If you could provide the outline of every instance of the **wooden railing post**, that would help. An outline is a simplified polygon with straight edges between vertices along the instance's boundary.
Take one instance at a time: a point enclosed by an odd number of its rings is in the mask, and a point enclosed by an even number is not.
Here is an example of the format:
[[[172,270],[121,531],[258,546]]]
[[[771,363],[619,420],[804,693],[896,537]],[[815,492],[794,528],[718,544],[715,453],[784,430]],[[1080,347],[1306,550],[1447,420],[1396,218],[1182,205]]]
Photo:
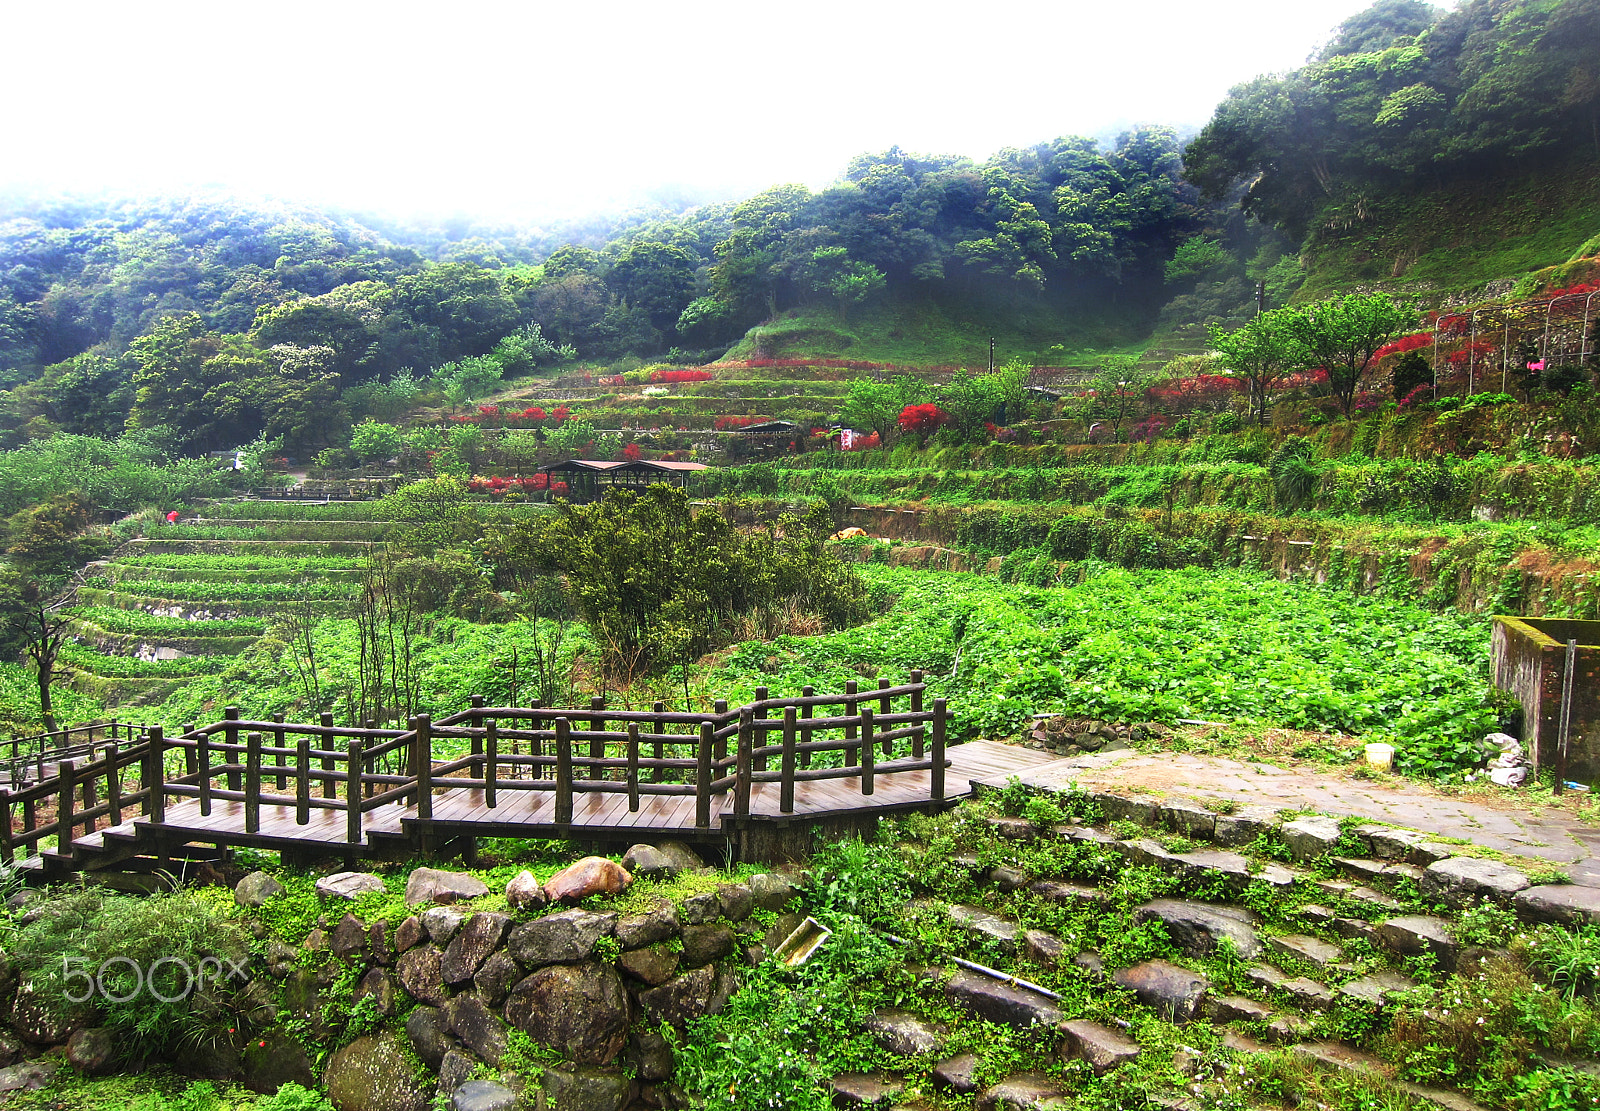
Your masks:
[[[652,755],[658,761],[665,758],[665,752],[664,743],[658,739],[652,742]],[[658,766],[652,771],[651,782],[661,782],[665,777],[665,769]],[[659,715],[665,713],[666,707],[664,702],[658,701],[653,703],[652,712]],[[658,720],[652,724],[652,732],[658,735],[665,731],[666,726],[662,721]]]
[[[700,727],[697,749],[696,788],[696,827],[703,829],[710,827],[712,768],[715,727],[709,722],[703,722]]]
[[[725,736],[716,739],[715,743],[714,754],[715,759],[720,762],[726,759],[728,754],[727,740]],[[728,710],[728,705],[725,699],[719,699],[714,702],[713,711],[719,717],[726,714]]]
[[[753,711],[748,707],[740,708],[736,750],[735,817],[747,817],[749,813],[751,786],[752,765]]]
[[[604,696],[593,696],[590,701],[591,717],[589,721],[589,730],[596,733],[603,732],[605,728],[605,719],[603,715],[595,716],[595,712],[604,710],[606,702]],[[589,745],[589,756],[593,759],[603,759],[605,755],[605,741],[597,737],[591,739]],[[595,780],[603,778],[603,769],[597,765],[591,767],[588,778]]]
[[[800,729],[800,740],[803,745],[808,744],[812,739],[812,730],[804,721],[814,716],[814,706],[808,703],[802,707],[800,715],[802,721]],[[811,767],[811,753],[808,749],[800,754],[800,767],[807,768]],[[802,688],[802,697],[808,699],[814,697],[815,689],[812,685],[807,685]]]
[[[11,799],[12,790],[10,786],[0,787],[0,863],[8,865],[14,863]]]
[[[323,777],[322,783],[323,789],[322,794],[325,799],[335,799],[337,795],[337,780],[332,774],[328,774]],[[320,758],[320,768],[324,773],[333,773],[335,769],[335,758],[331,755],[325,755]],[[317,747],[325,752],[331,753],[337,736],[325,736],[320,738]],[[319,723],[322,727],[331,729],[335,726],[332,713],[325,712],[319,715]]]
[[[296,741],[296,823],[303,826],[309,823],[311,789],[310,758],[311,743],[310,737],[302,734]]]
[[[484,767],[485,793],[485,805],[492,810],[497,807],[497,797],[498,761],[499,751],[497,722],[492,718],[484,722],[485,763]]]
[[[240,774],[237,768],[239,762],[239,754],[234,747],[239,743],[239,731],[237,725],[226,724],[240,720],[240,710],[236,705],[224,708],[224,742],[228,747],[225,762],[230,768],[227,774],[228,789],[234,791],[240,790]]]
[[[780,788],[780,812],[791,813],[794,808],[796,750],[796,712],[794,707],[785,707],[782,740],[783,750],[782,754]]]
[[[571,825],[573,811],[573,797],[571,751],[570,725],[566,717],[557,717],[554,722],[555,770],[555,821],[558,826]]]
[[[865,796],[873,795],[875,787],[874,782],[876,753],[873,737],[874,721],[871,707],[864,706],[860,708],[861,734],[862,740],[860,748],[861,762],[861,793]]]
[[[93,761],[92,749],[85,758],[79,770],[87,770],[88,774],[80,777],[82,803],[80,813],[86,814],[97,808],[96,774],[92,771]],[[91,816],[85,818],[83,823],[85,835],[95,833],[98,827],[96,819]]]
[[[418,821],[432,821],[432,793],[433,789],[432,762],[431,714],[418,714],[415,720],[416,741],[419,757],[418,763],[416,808]]]
[[[58,771],[57,838],[58,852],[69,854],[74,830],[77,823],[73,816],[77,783],[76,772],[76,762],[68,757],[58,761]]]
[[[209,734],[201,734],[196,740],[196,769],[199,811],[201,816],[210,816],[212,807],[211,764],[211,742]]]
[[[628,722],[627,758],[627,782],[629,809],[630,813],[638,812],[640,802],[639,779],[639,731],[637,722]]]
[[[275,756],[274,760],[277,770],[277,774],[275,778],[275,789],[281,795],[286,789],[285,765],[286,757],[280,752]],[[280,750],[285,747],[285,731],[281,729],[275,729],[272,733],[273,738],[272,746]],[[281,712],[272,715],[271,720],[278,725],[284,724],[286,720],[286,715]]]
[[[753,735],[753,747],[764,747],[769,739],[769,734],[763,730]],[[768,762],[765,755],[753,756],[753,768],[757,771],[767,771]],[[755,701],[760,702],[766,700],[769,696],[769,689],[764,686],[757,686],[754,691]],[[767,719],[769,715],[767,709],[763,708],[753,712],[753,719],[760,720]]]
[[[362,813],[363,794],[362,779],[364,764],[364,747],[362,738],[356,737],[348,741],[345,797],[347,817],[347,843],[358,844],[364,840]]]
[[[245,833],[250,834],[260,833],[262,733],[252,731],[246,737],[246,747],[244,787],[245,799]]]
[[[878,713],[885,716],[891,714],[892,698],[880,695]],[[893,738],[887,738],[882,741],[882,752],[885,757],[893,757]],[[880,691],[889,689],[891,683],[887,678],[883,678],[878,681]],[[893,731],[886,727],[883,731],[888,732]]]
[[[166,807],[164,769],[165,739],[162,725],[150,726],[147,736],[146,767],[148,784],[147,813],[151,821],[158,824],[164,822]]]
[[[931,758],[932,762],[930,792],[933,801],[942,801],[944,797],[945,782],[945,755],[947,720],[946,699],[936,697],[934,704],[931,738]]]
[[[920,670],[912,670],[910,674],[910,682],[918,687],[911,693],[910,700],[911,713],[923,713],[924,703],[924,692],[921,686],[924,681],[924,673]],[[912,757],[920,760],[924,755],[924,731],[920,723],[912,737]]]
[[[107,797],[109,826],[114,827],[122,823],[122,796],[121,767],[119,761],[119,751],[114,743],[106,746],[103,751],[107,769]]]
[[[843,767],[853,767],[858,763],[855,746],[851,743],[857,739],[857,727],[853,724],[847,724],[844,729],[845,746],[843,756]],[[858,690],[857,680],[848,680],[845,686],[844,717],[854,717],[858,708],[854,698]]]

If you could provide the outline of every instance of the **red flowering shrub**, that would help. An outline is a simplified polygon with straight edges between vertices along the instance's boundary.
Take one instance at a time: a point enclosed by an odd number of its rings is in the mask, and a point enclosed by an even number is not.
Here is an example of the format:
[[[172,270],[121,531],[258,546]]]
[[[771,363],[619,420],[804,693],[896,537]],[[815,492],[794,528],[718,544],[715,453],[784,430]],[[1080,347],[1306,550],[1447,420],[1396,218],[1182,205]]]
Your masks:
[[[903,432],[921,435],[929,434],[949,421],[950,417],[934,403],[906,405],[897,419],[897,424]]]
[[[1381,347],[1373,354],[1374,361],[1382,359],[1390,355],[1401,354],[1425,347],[1431,347],[1434,342],[1434,332],[1428,331],[1405,336]]]
[[[736,430],[749,427],[763,422],[765,418],[754,416],[736,416],[730,415],[716,418],[712,425],[714,429],[720,431]]]
[[[639,461],[642,457],[642,450],[639,444],[635,443],[629,443],[623,448],[621,453],[624,459],[628,461]]]
[[[1245,380],[1228,375],[1200,375],[1192,377],[1177,379],[1150,387],[1147,393],[1151,400],[1167,408],[1182,411],[1225,408],[1233,396],[1245,387]]]
[[[649,378],[650,383],[684,383],[706,381],[713,379],[714,375],[709,371],[697,369],[673,370],[658,370],[652,372]]]
[[[1148,442],[1156,440],[1171,426],[1172,422],[1169,418],[1161,414],[1153,414],[1134,426],[1130,433],[1130,437],[1133,442]]]
[[[1424,383],[1418,385],[1405,395],[1397,404],[1397,409],[1402,412],[1407,411],[1424,402],[1431,400],[1433,388],[1432,383]]]
[[[881,445],[880,434],[875,431],[865,438],[857,436],[848,450],[855,451],[862,451],[874,449]]]

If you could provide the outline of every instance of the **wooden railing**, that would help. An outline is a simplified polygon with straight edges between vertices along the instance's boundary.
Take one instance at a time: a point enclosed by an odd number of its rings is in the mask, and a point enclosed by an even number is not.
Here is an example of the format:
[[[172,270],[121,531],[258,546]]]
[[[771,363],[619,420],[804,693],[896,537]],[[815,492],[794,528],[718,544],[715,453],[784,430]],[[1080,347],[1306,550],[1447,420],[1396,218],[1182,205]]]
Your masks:
[[[124,746],[139,744],[148,726],[111,720],[110,722],[74,726],[48,733],[0,740],[0,784],[20,785],[50,778],[55,774],[53,765],[62,759],[79,759],[92,755],[105,745]]]
[[[756,785],[778,784],[777,813],[795,813],[797,785],[827,779],[858,779],[861,796],[873,796],[879,776],[896,772],[928,771],[927,801],[943,801],[949,716],[943,698],[925,708],[923,674],[913,671],[909,684],[862,689],[851,681],[843,694],[817,695],[809,686],[796,698],[771,698],[759,687],[754,702],[731,710],[720,700],[709,714],[669,711],[659,702],[648,711],[611,709],[598,697],[586,708],[489,707],[476,697],[468,709],[437,721],[420,714],[403,729],[336,725],[327,713],[316,724],[244,719],[231,707],[221,721],[168,737],[160,726],[151,727],[131,746],[108,745],[87,763],[63,758],[57,778],[0,793],[0,860],[35,854],[51,836],[61,845],[136,812],[163,825],[173,800],[193,800],[202,819],[209,818],[219,802],[240,804],[243,837],[282,840],[288,811],[296,828],[310,825],[312,809],[344,812],[346,844],[364,844],[386,805],[409,804],[408,817],[426,829],[438,800],[454,792],[475,791],[483,812],[501,809],[507,793],[538,792],[553,795],[548,818],[533,824],[569,827],[580,795],[625,792],[630,813],[652,797],[693,797],[693,829],[708,831],[732,794],[732,817],[748,818]],[[262,830],[264,811],[275,828]]]

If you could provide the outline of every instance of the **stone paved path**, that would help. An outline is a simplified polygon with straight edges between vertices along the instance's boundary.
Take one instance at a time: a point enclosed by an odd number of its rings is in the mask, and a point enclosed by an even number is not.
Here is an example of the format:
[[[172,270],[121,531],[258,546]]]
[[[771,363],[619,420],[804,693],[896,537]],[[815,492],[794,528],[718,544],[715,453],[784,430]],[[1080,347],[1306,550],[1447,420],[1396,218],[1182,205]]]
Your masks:
[[[1074,783],[1085,789],[1209,798],[1231,798],[1243,804],[1283,809],[1304,809],[1337,816],[1352,815],[1447,837],[1457,837],[1490,849],[1546,861],[1566,871],[1575,884],[1600,888],[1600,827],[1588,826],[1560,811],[1491,806],[1449,796],[1421,785],[1388,786],[1335,775],[1217,757],[1174,753],[1144,754],[1126,751],[1070,757],[1042,765],[1020,777],[1026,785],[1064,790]]]

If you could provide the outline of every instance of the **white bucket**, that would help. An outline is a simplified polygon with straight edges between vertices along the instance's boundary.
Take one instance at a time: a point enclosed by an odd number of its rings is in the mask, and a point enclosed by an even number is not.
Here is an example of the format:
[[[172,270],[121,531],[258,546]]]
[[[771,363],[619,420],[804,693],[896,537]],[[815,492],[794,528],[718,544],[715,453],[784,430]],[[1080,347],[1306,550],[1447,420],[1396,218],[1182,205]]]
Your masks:
[[[1394,746],[1384,743],[1370,743],[1365,746],[1365,755],[1367,763],[1371,766],[1386,771],[1392,768],[1395,751]]]

